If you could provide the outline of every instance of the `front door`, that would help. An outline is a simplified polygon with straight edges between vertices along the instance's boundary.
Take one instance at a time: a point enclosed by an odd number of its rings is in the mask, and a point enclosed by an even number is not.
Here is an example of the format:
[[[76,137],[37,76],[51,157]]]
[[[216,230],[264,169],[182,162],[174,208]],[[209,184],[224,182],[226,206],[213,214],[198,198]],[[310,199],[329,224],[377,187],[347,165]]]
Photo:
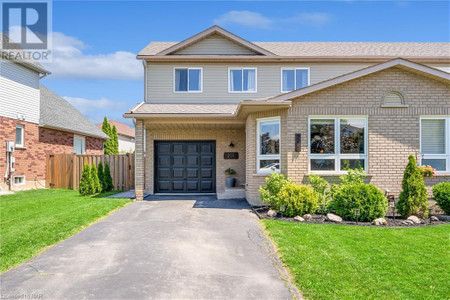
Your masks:
[[[154,141],[155,152],[155,193],[211,193],[215,192],[215,141]]]

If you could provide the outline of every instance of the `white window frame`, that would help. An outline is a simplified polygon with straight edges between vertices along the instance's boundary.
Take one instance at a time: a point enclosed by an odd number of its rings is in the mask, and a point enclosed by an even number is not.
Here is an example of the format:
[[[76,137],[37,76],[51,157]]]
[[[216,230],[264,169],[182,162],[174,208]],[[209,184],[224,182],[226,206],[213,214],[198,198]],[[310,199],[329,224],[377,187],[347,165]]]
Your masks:
[[[86,154],[86,138],[84,136],[74,135],[73,142],[73,153],[79,154],[83,155]],[[84,153],[76,153],[75,150],[75,140],[78,138],[83,140],[82,146],[83,150],[82,152]]]
[[[340,159],[364,159],[364,169],[367,174],[368,172],[368,116],[366,115],[340,115],[338,116],[308,116],[308,174],[312,173],[322,175],[339,175],[348,174],[348,171],[342,170],[340,168]],[[311,146],[311,140],[310,136],[311,122],[312,119],[333,119],[335,128],[335,143],[334,154],[311,154],[310,148]],[[364,120],[364,154],[340,154],[340,119],[355,119]],[[311,170],[311,159],[335,159],[335,170],[329,171]]]
[[[275,117],[263,118],[257,119],[257,143],[256,152],[257,150],[256,169],[258,174],[270,174],[273,172],[267,171],[261,171],[260,166],[260,161],[263,160],[274,160],[278,159],[279,161],[279,169],[274,172],[280,173],[281,171],[281,153],[282,149],[281,130],[281,118],[279,116]],[[273,121],[277,121],[279,125],[279,154],[260,154],[260,125],[261,123],[270,122],[275,122]]]
[[[173,92],[176,93],[202,93],[203,91],[203,67],[174,67],[173,70]],[[187,69],[187,91],[176,91],[176,70],[179,69]],[[189,70],[200,70],[200,89],[199,91],[193,90],[194,91],[189,90]]]
[[[258,73],[257,68],[251,67],[229,67],[228,70],[228,93],[257,93],[258,89]],[[231,88],[231,81],[230,83],[231,78],[230,74],[232,70],[240,70],[242,74],[241,79],[242,77],[242,83],[241,81],[242,89],[243,89],[244,84],[244,80],[243,71],[246,70],[254,70],[255,72],[255,90],[253,91],[243,91],[245,90],[239,91],[232,91]]]
[[[419,134],[420,146],[420,160],[419,162],[422,166],[422,159],[446,159],[446,171],[435,171],[436,174],[450,174],[450,116],[444,115],[441,116],[424,116],[420,117],[420,130]],[[445,141],[445,154],[422,154],[422,121],[423,119],[445,120],[445,137],[447,137],[447,141]]]
[[[15,148],[23,148],[25,147],[24,142],[24,137],[25,133],[24,126],[23,124],[16,124],[16,131],[15,133],[16,137],[14,141],[15,143]],[[17,137],[17,129],[20,128],[21,128],[22,135],[21,136],[21,142],[20,144],[16,143]]]
[[[17,175],[13,176],[13,179],[14,185],[25,185],[26,183],[26,179],[25,175]],[[17,183],[15,182],[16,178],[23,178],[23,179],[22,183]]]
[[[286,70],[293,70],[294,72],[294,90],[296,90],[296,70],[307,70],[308,72],[307,83],[306,87],[310,85],[310,69],[309,67],[305,67],[293,68],[285,67],[287,68],[281,68],[280,75],[280,82],[281,84],[280,89],[281,93],[287,93],[292,91],[289,91],[283,90],[283,71]]]

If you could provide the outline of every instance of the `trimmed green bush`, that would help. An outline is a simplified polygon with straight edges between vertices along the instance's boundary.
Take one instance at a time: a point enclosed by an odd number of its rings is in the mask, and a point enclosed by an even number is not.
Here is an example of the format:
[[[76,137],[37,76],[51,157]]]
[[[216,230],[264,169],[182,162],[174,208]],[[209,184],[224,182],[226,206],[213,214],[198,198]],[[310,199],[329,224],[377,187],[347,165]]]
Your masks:
[[[114,187],[110,171],[109,165],[106,161],[105,163],[104,172],[104,183],[106,188],[107,189],[103,191],[110,191],[114,189]]]
[[[82,175],[79,184],[79,193],[84,196],[93,194],[94,193],[93,188],[91,172],[91,167],[87,164],[85,164],[82,171]]]
[[[103,164],[100,162],[98,165],[98,176],[102,191],[106,191],[106,186],[104,177],[104,173]]]
[[[348,173],[339,177],[339,185],[351,184],[364,183],[364,179],[366,175],[365,170],[361,168],[359,169],[348,169],[347,171]]]
[[[333,196],[333,202],[336,214],[337,214],[346,220],[356,220],[355,209],[360,209],[360,213],[358,219],[360,221],[372,221],[377,218],[384,217],[386,214],[388,207],[388,201],[381,190],[380,190],[372,184],[357,183],[355,184],[349,184],[343,185],[337,188]]]
[[[405,169],[403,178],[402,183],[402,191],[400,195],[399,200],[396,206],[399,213],[404,217],[408,217],[411,215],[415,215],[421,217],[427,217],[428,215],[427,207],[428,203],[427,192],[424,181],[423,177],[420,172],[415,159],[413,155],[409,155],[409,161]]]
[[[265,178],[266,186],[260,186],[259,191],[262,202],[269,204],[273,208],[275,208],[277,201],[277,195],[283,186],[288,185],[286,184],[293,182],[289,179],[286,179],[284,175],[273,172],[270,176]]]
[[[438,204],[441,209],[447,214],[450,214],[450,182],[443,182],[434,186],[432,190],[433,192],[434,199]]]
[[[98,173],[98,171],[95,165],[93,165],[91,169],[91,173],[92,179],[93,189],[94,193],[99,193],[102,191],[101,184],[99,180]]]
[[[289,183],[282,187],[277,196],[277,200],[275,208],[278,212],[282,206],[284,206],[284,210],[283,214],[289,217],[293,217],[297,215],[301,216],[308,213],[314,213],[317,208],[318,200],[318,194],[311,188],[307,186]]]
[[[309,176],[310,185],[312,186],[313,190],[317,193],[318,197],[318,203],[317,212],[320,213],[326,213],[330,211],[331,197],[331,191],[329,187],[329,183],[322,177],[311,173]]]

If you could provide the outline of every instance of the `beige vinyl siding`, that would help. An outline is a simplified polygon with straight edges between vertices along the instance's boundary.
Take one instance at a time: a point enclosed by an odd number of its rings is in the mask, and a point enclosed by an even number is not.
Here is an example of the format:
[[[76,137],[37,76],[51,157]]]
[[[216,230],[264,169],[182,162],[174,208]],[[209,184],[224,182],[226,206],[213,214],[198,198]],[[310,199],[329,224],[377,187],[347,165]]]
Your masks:
[[[38,73],[16,63],[2,59],[0,59],[0,116],[16,119],[20,113],[24,118],[24,121],[35,123],[39,123],[40,102],[39,79],[39,75]]]
[[[254,55],[258,54],[253,51],[235,43],[228,39],[223,38],[218,35],[213,35],[193,44],[186,48],[175,52],[175,54],[190,55]]]
[[[148,64],[146,80],[147,82],[147,102],[197,103],[236,103],[246,99],[251,99],[262,98],[277,95],[281,93],[281,68],[310,68],[310,84],[314,84],[326,80],[367,67],[370,64],[342,63],[337,63],[281,64],[272,63],[263,65],[254,63],[238,64],[216,63],[203,63],[199,64],[154,62]],[[194,94],[178,93],[173,93],[173,71],[174,67],[203,67],[203,92]],[[234,67],[246,67],[257,68],[257,93],[228,93],[228,69]]]

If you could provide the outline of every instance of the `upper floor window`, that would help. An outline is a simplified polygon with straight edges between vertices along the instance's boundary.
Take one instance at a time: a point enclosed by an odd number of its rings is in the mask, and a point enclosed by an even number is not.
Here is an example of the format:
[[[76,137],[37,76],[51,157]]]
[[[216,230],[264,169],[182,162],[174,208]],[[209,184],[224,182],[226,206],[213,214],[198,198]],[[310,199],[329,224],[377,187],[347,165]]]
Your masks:
[[[85,144],[85,137],[74,135],[74,153],[77,154],[85,154],[86,149]]]
[[[202,92],[202,68],[174,68],[174,92]]]
[[[257,128],[257,143],[258,147],[257,152],[257,167],[258,173],[263,173],[280,172],[280,117],[275,117],[273,118],[266,118],[257,120],[258,127]]]
[[[20,124],[17,124],[16,127],[16,136],[15,147],[24,147],[24,125]]]
[[[311,172],[324,174],[331,173],[344,173],[349,169],[353,169],[362,168],[367,171],[367,119],[360,117],[314,117],[309,119],[309,169]]]
[[[450,172],[450,117],[423,117],[421,120],[421,165],[429,165],[436,169],[436,172]]]
[[[253,93],[257,92],[257,78],[256,74],[257,72],[256,68],[229,68],[229,92],[244,92]]]
[[[305,87],[309,85],[309,69],[305,68],[296,68],[294,69],[282,69],[281,74],[282,78],[281,82],[282,82],[281,92],[288,92],[301,88]]]

